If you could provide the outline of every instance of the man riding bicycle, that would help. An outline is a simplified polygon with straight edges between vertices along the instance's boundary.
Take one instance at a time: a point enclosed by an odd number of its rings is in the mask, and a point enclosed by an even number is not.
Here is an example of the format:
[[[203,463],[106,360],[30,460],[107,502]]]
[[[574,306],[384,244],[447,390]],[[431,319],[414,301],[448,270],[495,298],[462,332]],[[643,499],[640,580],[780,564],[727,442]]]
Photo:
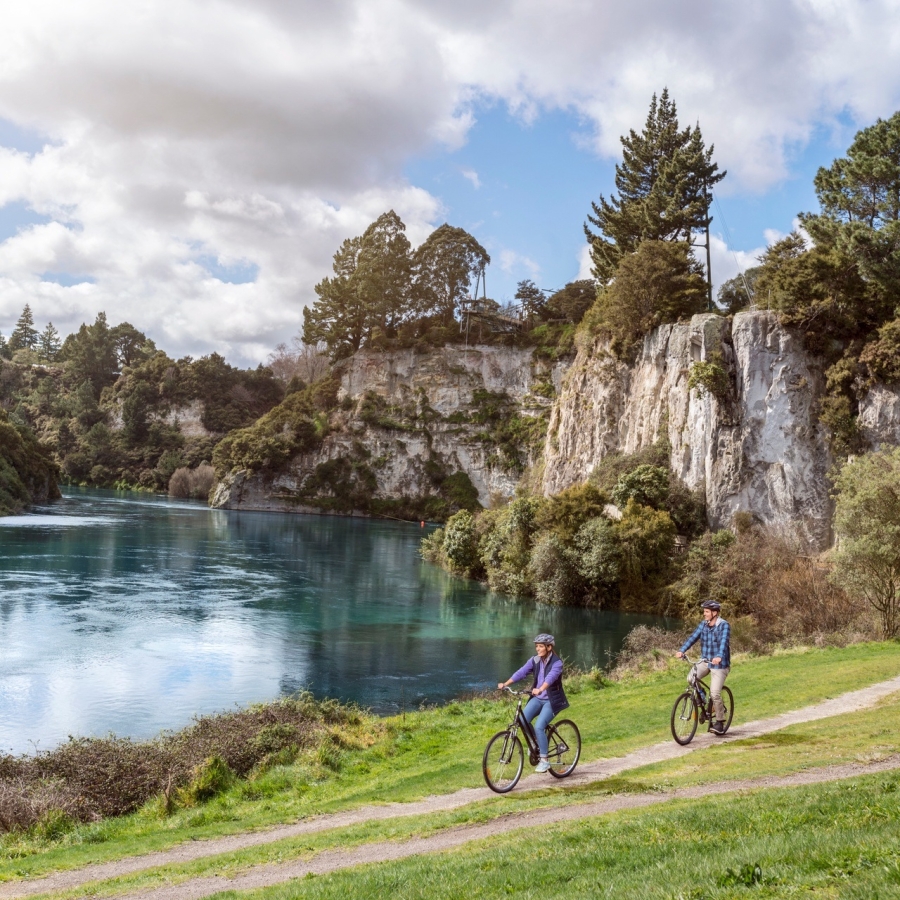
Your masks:
[[[569,706],[563,687],[562,677],[563,669],[563,661],[554,652],[555,638],[549,634],[543,633],[536,636],[534,640],[537,655],[530,659],[505,682],[498,684],[498,689],[502,689],[534,673],[534,682],[531,692],[532,696],[523,712],[526,720],[533,723],[540,754],[540,761],[534,770],[539,773],[550,771],[549,755],[549,745],[546,729],[551,720],[560,712]]]
[[[719,616],[721,605],[712,599],[700,603],[704,619],[694,632],[675,654],[679,658],[683,658],[687,650],[699,640],[701,645],[701,655],[709,664],[698,666],[697,673],[698,678],[703,678],[710,674],[710,690],[716,719],[711,728],[713,733],[721,735],[725,733],[725,709],[721,698],[722,688],[730,671],[730,624]]]

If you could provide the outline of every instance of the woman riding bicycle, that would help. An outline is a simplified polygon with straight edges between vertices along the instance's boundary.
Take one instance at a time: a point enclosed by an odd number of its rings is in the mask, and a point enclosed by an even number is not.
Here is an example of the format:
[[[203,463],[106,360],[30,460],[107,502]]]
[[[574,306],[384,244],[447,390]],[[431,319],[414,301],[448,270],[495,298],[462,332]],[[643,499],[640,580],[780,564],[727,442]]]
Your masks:
[[[532,723],[535,731],[541,758],[535,771],[541,773],[549,771],[548,742],[546,727],[557,714],[569,706],[563,687],[563,661],[554,651],[555,639],[551,634],[542,633],[536,636],[534,640],[537,655],[530,659],[505,682],[497,684],[500,690],[532,674],[535,678],[531,691],[532,697],[523,711],[525,718]]]

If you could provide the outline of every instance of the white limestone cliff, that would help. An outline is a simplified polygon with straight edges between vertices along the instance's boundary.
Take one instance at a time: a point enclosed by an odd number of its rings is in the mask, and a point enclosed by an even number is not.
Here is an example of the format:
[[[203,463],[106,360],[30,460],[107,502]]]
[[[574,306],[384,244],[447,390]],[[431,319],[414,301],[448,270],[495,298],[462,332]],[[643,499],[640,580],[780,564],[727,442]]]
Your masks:
[[[826,547],[830,542],[831,504],[826,476],[831,463],[825,432],[818,422],[818,404],[823,388],[822,368],[806,356],[797,338],[779,325],[773,312],[754,311],[737,314],[732,322],[714,314],[694,316],[690,323],[661,326],[646,336],[639,357],[631,367],[613,359],[600,343],[580,351],[566,377],[552,415],[545,450],[543,493],[552,494],[586,479],[596,464],[610,452],[632,453],[665,437],[669,442],[671,467],[687,485],[704,493],[711,526],[724,527],[738,510],[750,511],[763,523],[792,530],[810,547]],[[732,382],[728,396],[719,400],[704,390],[688,388],[692,363],[710,360],[717,353]]]

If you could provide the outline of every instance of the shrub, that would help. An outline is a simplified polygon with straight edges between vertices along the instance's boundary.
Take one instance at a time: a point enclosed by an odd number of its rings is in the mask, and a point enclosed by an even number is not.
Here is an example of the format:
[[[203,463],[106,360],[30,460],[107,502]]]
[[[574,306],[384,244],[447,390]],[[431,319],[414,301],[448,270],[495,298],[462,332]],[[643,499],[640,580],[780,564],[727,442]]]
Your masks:
[[[663,585],[670,568],[675,536],[675,526],[667,512],[655,510],[637,503],[632,498],[627,504],[621,519],[614,527],[621,555],[620,590],[625,607],[648,611],[654,607],[656,593]]]
[[[639,504],[657,509],[662,508],[668,496],[669,488],[669,470],[663,467],[647,465],[641,465],[620,478],[613,489],[612,498],[617,506],[624,508],[630,499]]]
[[[710,360],[693,362],[688,381],[689,390],[696,390],[700,393],[707,392],[721,402],[728,398],[731,388],[731,383],[728,373],[725,368],[721,354],[717,352],[710,355]]]
[[[300,748],[314,753],[323,742],[333,744],[331,728],[338,725],[353,728],[363,722],[359,709],[332,701],[316,702],[307,694],[300,695],[227,713],[201,717],[186,729],[141,742],[120,738],[74,738],[54,749],[29,757],[0,756],[0,829],[27,828],[43,819],[49,823],[53,809],[78,822],[130,813],[158,794],[164,796],[163,808],[170,808],[173,795],[185,803],[196,803],[225,789],[235,778],[247,776],[256,766],[284,751],[294,755]]]
[[[861,361],[867,368],[872,377],[886,383],[895,383],[900,382],[900,318],[894,318],[879,329],[877,339],[866,346],[861,355]]]
[[[608,502],[606,495],[591,483],[585,483],[567,488],[559,494],[547,499],[540,507],[536,515],[537,524],[542,530],[554,532],[563,542],[570,543],[583,524],[587,521],[603,514],[604,509]]]
[[[462,510],[451,516],[443,532],[442,551],[452,571],[466,577],[471,577],[484,570],[479,555],[479,537],[474,516],[467,510]]]
[[[609,605],[617,596],[617,587],[621,574],[622,563],[621,552],[613,524],[605,517],[596,517],[583,524],[575,537],[576,565],[587,590],[590,592],[595,603],[602,606]]]
[[[537,530],[536,516],[542,502],[536,498],[522,497],[511,502],[494,516],[485,516],[486,531],[479,544],[479,551],[487,576],[489,586],[496,591],[516,595],[529,594],[531,590],[529,567],[531,547]]]
[[[722,604],[724,617],[732,621],[748,619],[754,627],[746,634],[748,645],[756,647],[772,642],[789,643],[844,632],[860,618],[860,609],[844,591],[831,582],[829,567],[821,561],[798,555],[798,548],[783,536],[745,523],[736,536],[728,530],[705,534],[692,544],[683,562],[680,576],[667,591],[670,601],[669,612],[688,618],[698,617],[701,600],[716,599]]]
[[[212,466],[206,463],[201,463],[195,470],[184,467],[176,469],[169,480],[168,493],[172,498],[190,498],[203,500],[207,499],[215,483],[215,472]]]
[[[836,480],[836,507],[834,523],[839,542],[835,560],[835,581],[852,596],[868,604],[879,615],[883,638],[892,638],[900,634],[900,447],[889,451],[870,454],[845,465]]]
[[[189,806],[206,801],[230,788],[236,780],[235,776],[225,761],[218,755],[213,755],[194,767],[190,783],[179,792],[179,798],[183,804]]]
[[[230,433],[216,446],[213,457],[216,475],[221,478],[230,471],[245,469],[252,471],[277,470],[299,453],[313,449],[319,441],[319,436],[313,416],[316,410],[313,400],[314,387],[288,395],[284,401],[250,426]]]
[[[551,533],[541,535],[533,548],[529,565],[535,597],[541,602],[549,604],[572,605],[582,603],[585,595],[583,582],[578,570],[574,553],[566,547],[557,535]]]

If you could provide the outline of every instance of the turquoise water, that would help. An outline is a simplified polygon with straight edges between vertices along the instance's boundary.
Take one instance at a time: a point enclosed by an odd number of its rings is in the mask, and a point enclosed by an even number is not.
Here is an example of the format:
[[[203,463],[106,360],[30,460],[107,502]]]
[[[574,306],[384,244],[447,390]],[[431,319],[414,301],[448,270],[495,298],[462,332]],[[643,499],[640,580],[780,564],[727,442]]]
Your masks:
[[[501,597],[472,582],[455,579],[417,557],[422,529],[406,524],[361,519],[209,510],[205,505],[116,492],[68,490],[63,500],[23,516],[0,518],[0,753],[48,749],[71,735],[117,734],[144,737],[188,723],[195,714],[221,710],[307,688],[317,695],[356,701],[379,712],[393,712],[488,687],[505,678],[528,657],[535,632],[553,631],[566,658],[580,665],[606,664],[631,626],[653,618],[547,607]]]

